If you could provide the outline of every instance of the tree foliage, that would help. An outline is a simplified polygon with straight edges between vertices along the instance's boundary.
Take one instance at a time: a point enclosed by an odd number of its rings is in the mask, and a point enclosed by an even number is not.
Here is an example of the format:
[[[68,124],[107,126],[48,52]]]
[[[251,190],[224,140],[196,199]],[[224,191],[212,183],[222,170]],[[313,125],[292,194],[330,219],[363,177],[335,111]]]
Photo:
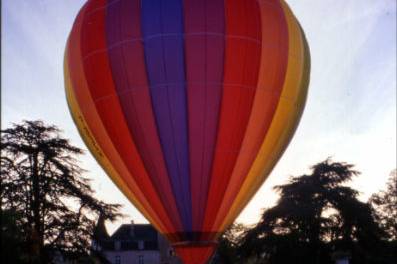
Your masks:
[[[333,162],[330,158],[313,166],[310,174],[291,178],[287,184],[276,186],[275,190],[280,194],[280,198],[275,206],[265,210],[259,223],[246,233],[239,249],[241,255],[245,258],[254,257],[257,263],[333,263],[332,254],[343,252],[350,254],[352,258],[351,263],[388,263],[386,262],[378,262],[377,250],[382,247],[380,240],[383,234],[373,217],[371,208],[368,204],[358,200],[358,192],[345,184],[358,174],[353,165],[342,162]]]
[[[224,232],[219,241],[216,257],[214,261],[215,263],[226,264],[230,264],[237,263],[239,257],[238,253],[238,249],[241,243],[243,235],[248,231],[248,227],[240,223],[236,223],[232,225]]]
[[[387,239],[397,241],[397,171],[395,168],[392,172],[388,181],[386,190],[373,195],[370,200],[371,203],[374,207],[381,226],[386,232],[389,236]]]
[[[1,131],[1,209],[2,215],[11,215],[12,220],[7,228],[17,227],[19,231],[19,246],[29,257],[29,263],[48,263],[52,253],[60,253],[71,258],[87,253],[96,220],[100,214],[110,220],[114,220],[118,215],[119,205],[105,203],[94,198],[94,193],[87,178],[83,177],[84,170],[80,167],[76,158],[84,152],[80,149],[71,145],[69,141],[61,136],[60,130],[54,126],[48,126],[40,121],[25,121],[20,124],[15,124],[10,128]],[[2,231],[6,228],[2,226]]]

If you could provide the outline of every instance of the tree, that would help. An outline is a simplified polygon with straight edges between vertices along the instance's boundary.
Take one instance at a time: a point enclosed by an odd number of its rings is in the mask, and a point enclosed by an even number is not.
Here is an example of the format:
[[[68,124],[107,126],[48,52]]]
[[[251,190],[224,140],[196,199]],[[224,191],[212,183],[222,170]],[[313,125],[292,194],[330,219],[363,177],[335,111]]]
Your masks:
[[[227,264],[231,264],[238,263],[238,257],[237,250],[240,245],[243,236],[248,229],[245,225],[238,223],[232,225],[224,232],[219,241],[217,252],[214,263]]]
[[[107,219],[112,220],[119,216],[118,210],[120,205],[104,203],[93,197],[94,193],[89,184],[89,180],[83,176],[84,171],[79,165],[76,158],[84,152],[80,149],[71,145],[68,140],[62,137],[59,129],[54,126],[47,126],[41,121],[25,121],[20,124],[15,124],[10,128],[1,131],[1,180],[0,184],[1,204],[1,214],[10,213],[15,217],[14,223],[20,231],[21,241],[19,245],[23,252],[26,252],[30,263],[48,263],[52,254],[61,254],[69,258],[75,258],[87,253],[90,246],[90,241],[97,217],[101,214]],[[5,235],[1,234],[2,240]]]
[[[390,177],[388,181],[386,191],[382,191],[378,193],[373,195],[370,200],[371,203],[375,209],[376,214],[379,220],[381,226],[386,232],[389,236],[389,239],[396,241],[397,239],[397,171],[396,169],[391,172]]]
[[[20,215],[18,213],[11,210],[6,210],[1,212],[1,261],[4,263],[24,263],[28,261],[27,257],[24,254],[22,245],[24,244],[24,239],[23,235],[21,231],[18,227],[19,226],[18,221],[20,219]]]
[[[386,235],[383,239],[382,243],[383,243],[382,255],[385,257],[383,258],[389,262],[387,263],[397,263],[397,171],[396,169],[391,172],[390,177],[388,181],[386,190],[373,195],[370,199],[370,202],[374,209],[374,215],[381,228],[383,229]]]
[[[311,167],[311,174],[291,178],[287,184],[276,186],[275,189],[281,194],[276,206],[265,210],[259,223],[252,229],[247,232],[240,248],[240,254],[246,257],[253,256],[257,259],[257,263],[332,263],[331,254],[336,251],[349,251],[352,255],[352,263],[371,263],[371,258],[375,258],[373,252],[379,245],[379,239],[382,234],[372,216],[372,211],[369,205],[358,200],[358,192],[350,187],[343,185],[360,173],[355,170],[353,165],[342,162],[333,162],[330,158]]]

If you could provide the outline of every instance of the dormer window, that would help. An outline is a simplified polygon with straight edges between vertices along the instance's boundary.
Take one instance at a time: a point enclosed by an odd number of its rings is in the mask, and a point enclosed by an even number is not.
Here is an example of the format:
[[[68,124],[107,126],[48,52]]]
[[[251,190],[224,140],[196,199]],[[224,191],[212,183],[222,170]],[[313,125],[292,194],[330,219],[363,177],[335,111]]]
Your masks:
[[[121,243],[122,242],[118,241],[113,242],[116,244],[114,244],[115,246],[115,250],[119,251],[121,248]]]
[[[135,235],[134,233],[134,229],[132,226],[129,231],[129,235],[132,239]]]
[[[131,238],[135,236],[134,227],[133,221],[129,228],[129,235]]]
[[[143,250],[144,248],[144,241],[138,241],[138,248],[139,250]]]

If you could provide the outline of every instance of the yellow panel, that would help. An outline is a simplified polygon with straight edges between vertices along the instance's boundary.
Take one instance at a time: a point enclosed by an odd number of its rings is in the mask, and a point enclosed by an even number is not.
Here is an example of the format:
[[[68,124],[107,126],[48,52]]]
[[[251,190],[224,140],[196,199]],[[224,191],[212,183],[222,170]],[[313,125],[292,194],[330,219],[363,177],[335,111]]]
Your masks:
[[[294,16],[285,2],[281,1],[287,21],[289,34],[289,45],[288,64],[286,77],[280,100],[273,120],[269,130],[260,149],[259,153],[252,166],[227,216],[218,230],[223,230],[229,226],[247,204],[252,197],[266,179],[286,148],[294,133],[299,122],[305,104],[309,79],[310,65],[310,57],[308,47],[303,32]]]
[[[130,191],[123,180],[117,172],[113,167],[96,142],[81,112],[78,104],[74,94],[70,78],[69,71],[67,64],[67,54],[65,54],[64,65],[65,86],[65,90],[67,101],[71,115],[77,127],[81,137],[86,145],[97,161],[112,180],[116,185],[129,200],[161,233],[164,233],[164,227],[159,223],[153,219],[141,204],[138,200],[136,196]]]

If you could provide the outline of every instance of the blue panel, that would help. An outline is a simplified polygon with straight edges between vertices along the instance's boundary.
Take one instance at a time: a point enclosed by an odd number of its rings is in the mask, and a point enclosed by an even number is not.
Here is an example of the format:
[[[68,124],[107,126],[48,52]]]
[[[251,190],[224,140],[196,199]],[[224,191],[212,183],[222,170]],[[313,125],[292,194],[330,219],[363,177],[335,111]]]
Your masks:
[[[146,0],[141,1],[142,17],[142,30],[147,73],[149,79],[151,96],[162,148],[173,190],[182,219],[185,231],[191,231],[192,227],[189,164],[188,138],[187,123],[187,106],[185,78],[184,51],[183,28],[183,10],[182,1],[178,0]]]

